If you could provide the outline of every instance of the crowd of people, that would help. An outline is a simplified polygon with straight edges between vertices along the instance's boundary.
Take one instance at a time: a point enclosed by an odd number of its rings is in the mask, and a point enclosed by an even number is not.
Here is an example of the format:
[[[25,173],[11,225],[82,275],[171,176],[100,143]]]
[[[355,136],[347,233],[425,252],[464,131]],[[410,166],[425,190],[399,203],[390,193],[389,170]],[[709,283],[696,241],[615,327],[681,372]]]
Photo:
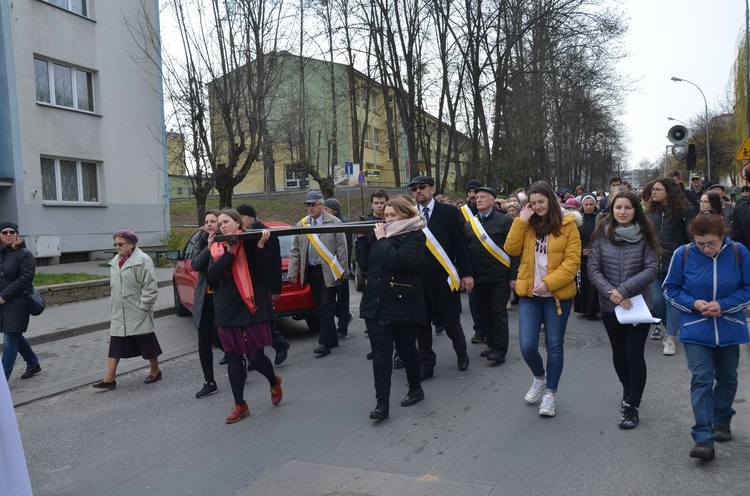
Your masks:
[[[497,190],[474,179],[466,183],[466,198],[456,202],[435,193],[434,178],[421,175],[411,179],[406,193],[391,198],[385,190],[376,190],[370,197],[372,212],[358,219],[375,223],[371,230],[353,235],[335,227],[347,222],[338,201],[311,190],[303,201],[307,213],[297,224],[304,232],[295,235],[289,255],[288,279],[291,284],[310,285],[317,312],[307,323],[320,332],[314,355],[325,358],[348,336],[351,319],[348,275],[357,273],[357,289],[363,291],[358,316],[364,320],[370,345],[376,405],[368,417],[379,422],[389,418],[392,370],[404,368],[409,388],[400,406],[413,406],[425,398],[424,382],[434,376],[438,357],[433,348],[433,333],[444,333],[451,341],[458,371],[465,371],[470,363],[466,335],[461,323],[461,293],[466,291],[474,329],[470,342],[487,345],[479,355],[495,367],[505,362],[509,346],[509,308],[518,303],[519,348],[532,377],[524,401],[539,405],[539,415],[553,418],[563,370],[565,333],[571,310],[591,320],[601,320],[611,345],[613,366],[622,388],[619,428],[632,430],[640,423],[640,407],[647,380],[646,339],[663,339],[663,355],[675,355],[679,336],[691,374],[691,399],[694,417],[692,458],[714,459],[714,442],[730,441],[740,344],[750,342],[744,311],[750,304],[750,186],[735,205],[723,195],[724,187],[694,174],[687,189],[676,171],[634,190],[616,176],[609,181],[609,193],[585,191],[584,186],[556,191],[543,180],[501,198]],[[212,346],[222,349],[234,402],[226,423],[236,423],[250,414],[243,390],[248,370],[255,370],[268,380],[273,406],[283,400],[282,381],[263,348],[274,346],[276,366],[285,360],[290,344],[275,330],[273,302],[281,295],[282,279],[279,243],[249,204],[206,213],[203,238],[191,263],[198,275],[193,320],[199,336],[199,360],[205,382],[195,398],[205,398],[217,391]],[[112,310],[107,372],[93,388],[115,390],[117,365],[121,359],[140,356],[150,363],[146,385],[162,379],[158,358],[162,351],[154,331],[153,305],[158,293],[152,260],[138,248],[135,232],[123,228],[112,235],[117,253],[110,263]],[[0,223],[0,329],[4,334],[3,366],[7,380],[19,352],[26,362],[25,379],[42,370],[24,335],[30,316],[25,296],[34,276],[34,261],[12,222]],[[620,317],[642,299],[652,314],[630,325]],[[257,237],[217,242],[215,236],[241,233],[254,229]],[[547,357],[538,351],[542,332]],[[312,226],[332,227],[320,233]]]

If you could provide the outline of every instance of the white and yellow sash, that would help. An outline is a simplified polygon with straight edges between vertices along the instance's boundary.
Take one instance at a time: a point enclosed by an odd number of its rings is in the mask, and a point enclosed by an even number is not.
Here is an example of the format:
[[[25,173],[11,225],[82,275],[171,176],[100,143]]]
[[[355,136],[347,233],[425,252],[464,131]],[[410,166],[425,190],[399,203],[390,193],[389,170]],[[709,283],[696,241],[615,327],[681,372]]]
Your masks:
[[[429,250],[448,274],[447,282],[452,291],[460,291],[460,281],[458,273],[454,265],[443,248],[428,227],[423,227],[423,231],[426,237],[426,245]]]
[[[342,278],[344,270],[333,253],[331,253],[325,245],[321,241],[318,234],[307,233],[306,235],[312,245],[319,255],[329,266],[337,280]],[[309,226],[308,219],[310,217],[305,217],[300,220],[303,227]]]
[[[469,221],[474,233],[480,242],[491,255],[508,268],[510,268],[510,258],[504,250],[497,245],[489,236],[477,217],[472,217]]]
[[[473,214],[468,204],[464,204],[460,209],[460,210],[463,215],[465,221],[468,222],[473,216]]]

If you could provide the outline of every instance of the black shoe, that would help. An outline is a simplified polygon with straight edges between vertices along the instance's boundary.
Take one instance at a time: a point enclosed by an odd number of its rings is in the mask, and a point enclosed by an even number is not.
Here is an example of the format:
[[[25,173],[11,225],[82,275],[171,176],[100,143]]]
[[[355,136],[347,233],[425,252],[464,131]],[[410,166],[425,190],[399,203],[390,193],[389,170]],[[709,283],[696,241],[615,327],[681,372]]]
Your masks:
[[[637,407],[634,407],[626,403],[624,409],[623,415],[619,423],[619,428],[628,430],[635,428],[639,422],[639,412]]]
[[[416,388],[412,388],[410,387],[407,395],[401,402],[401,406],[404,407],[412,406],[421,401],[424,400],[424,392],[421,386]]]
[[[491,354],[493,350],[492,348],[488,346],[488,347],[483,350],[480,354],[480,357],[486,358]]]
[[[323,344],[320,344],[314,351],[315,354],[320,356],[321,357],[328,355],[332,352],[331,351],[329,347]]]
[[[695,458],[708,461],[715,459],[715,451],[713,445],[709,444],[697,443],[691,450],[689,455],[691,458]]]
[[[434,370],[431,368],[422,368],[421,371],[421,380],[432,378],[434,374]]]
[[[504,363],[505,361],[505,356],[499,351],[493,351],[486,357],[489,361],[493,361],[499,363]]]
[[[730,426],[726,425],[714,425],[714,440],[718,442],[726,442],[732,440],[731,430]]]
[[[470,339],[472,344],[477,344],[486,343],[486,339],[484,335],[480,333],[476,332],[475,332],[474,336]]]
[[[283,363],[287,358],[289,347],[290,349],[290,345],[287,341],[286,346],[287,347],[277,349],[276,352],[274,363],[275,365],[279,365]]]
[[[225,354],[224,357],[219,361],[219,365],[227,365],[227,358]]]
[[[469,359],[468,355],[465,353],[461,355],[459,355],[457,360],[458,368],[460,371],[466,371],[469,365]]]
[[[203,388],[198,392],[194,395],[197,399],[201,399],[206,397],[217,392],[218,390],[217,386],[215,382],[208,382],[208,381],[204,383]]]
[[[394,355],[393,360],[393,368],[396,370],[405,368],[403,362],[398,353],[397,351]]]
[[[375,420],[384,420],[389,418],[389,401],[386,397],[385,399],[378,399],[376,406],[374,410],[369,413],[369,418]]]
[[[435,334],[442,334],[444,331],[444,327],[442,326],[435,326]]]
[[[28,379],[41,372],[41,366],[37,364],[36,366],[29,368],[27,368],[25,372],[21,375],[21,379]]]
[[[373,359],[372,352],[372,351],[368,353],[367,354],[366,356],[367,360],[371,360]]]

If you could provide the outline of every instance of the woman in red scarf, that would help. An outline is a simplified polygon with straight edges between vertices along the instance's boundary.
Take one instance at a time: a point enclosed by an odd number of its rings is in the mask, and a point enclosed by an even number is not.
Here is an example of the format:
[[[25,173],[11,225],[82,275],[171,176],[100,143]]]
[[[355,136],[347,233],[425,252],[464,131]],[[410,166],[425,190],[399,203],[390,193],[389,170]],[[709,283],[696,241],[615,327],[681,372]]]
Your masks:
[[[268,287],[268,269],[270,265],[265,247],[271,233],[264,229],[260,240],[249,240],[234,243],[214,242],[211,246],[211,259],[208,271],[208,283],[214,290],[214,301],[217,330],[228,361],[228,373],[235,404],[225,422],[234,423],[249,415],[249,410],[244,398],[244,369],[242,355],[246,354],[259,372],[267,378],[271,387],[271,399],[274,406],[282,400],[281,378],[275,374],[272,363],[264,353],[263,348],[271,345],[271,320],[275,317]],[[243,232],[241,217],[235,209],[223,209],[218,216],[218,226],[221,233],[225,235]]]

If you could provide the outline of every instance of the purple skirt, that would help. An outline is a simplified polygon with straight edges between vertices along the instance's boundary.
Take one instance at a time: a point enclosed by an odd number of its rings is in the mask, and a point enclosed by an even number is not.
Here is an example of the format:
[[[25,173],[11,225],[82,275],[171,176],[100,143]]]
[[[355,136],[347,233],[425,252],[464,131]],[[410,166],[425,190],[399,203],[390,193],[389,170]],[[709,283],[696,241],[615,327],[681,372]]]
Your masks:
[[[111,336],[110,340],[108,358],[130,358],[140,356],[147,360],[156,358],[162,354],[162,350],[154,332],[146,334],[123,337],[115,336]]]
[[[255,349],[261,349],[272,344],[271,325],[270,321],[263,322],[237,327],[229,327],[217,326],[217,330],[219,335],[224,352],[233,352],[237,354],[246,354]]]

